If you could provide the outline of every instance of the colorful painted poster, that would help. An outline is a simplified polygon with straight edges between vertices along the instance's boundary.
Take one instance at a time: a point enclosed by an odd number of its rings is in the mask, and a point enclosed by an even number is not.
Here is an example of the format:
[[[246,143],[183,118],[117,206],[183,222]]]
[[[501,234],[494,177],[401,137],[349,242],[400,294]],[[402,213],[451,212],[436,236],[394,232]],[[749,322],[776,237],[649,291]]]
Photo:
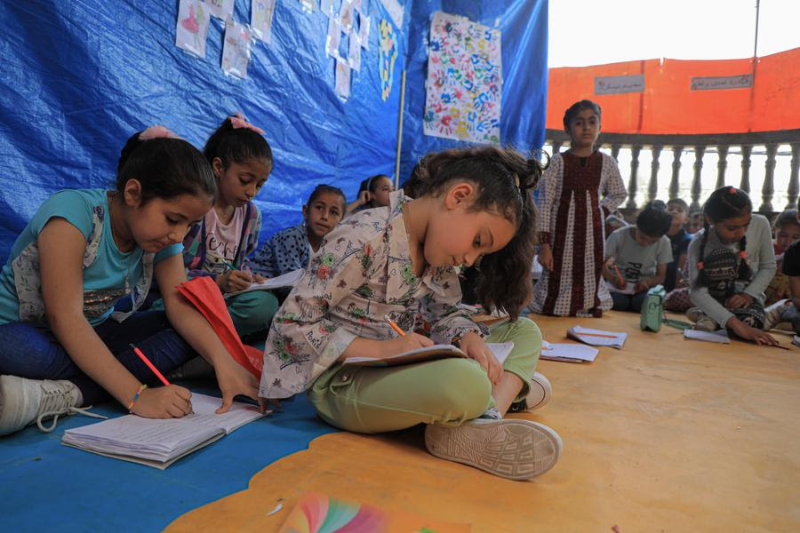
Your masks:
[[[499,30],[477,24],[466,18],[439,12],[435,12],[431,27],[428,69],[426,84],[426,106],[423,125],[425,135],[482,143],[500,144],[500,119],[502,87],[501,39]]]
[[[359,17],[360,23],[358,35],[361,45],[364,49],[369,50],[369,40],[371,21],[369,17],[362,13]]]
[[[358,37],[355,33],[351,33],[349,37],[348,63],[351,68],[356,71],[360,71],[361,57],[361,43]]]
[[[325,50],[327,55],[336,59],[340,57],[339,50],[338,50],[341,42],[342,28],[333,17],[329,19],[328,30],[326,38]]]
[[[179,11],[176,29],[176,46],[190,53],[199,57],[204,58],[209,24],[210,19],[207,5],[203,1],[197,0],[181,0],[179,6]]]
[[[271,42],[271,29],[275,7],[276,0],[252,0],[251,9],[251,26],[254,37],[268,44]]]
[[[235,0],[207,0],[208,5],[211,15],[226,21],[233,15]]]
[[[346,100],[350,97],[351,89],[351,69],[347,62],[341,59],[336,59],[335,82],[334,90],[337,95],[344,100]]]
[[[379,69],[381,85],[381,97],[384,102],[388,100],[392,88],[394,68],[398,53],[398,49],[393,28],[391,23],[385,19],[381,19],[379,26],[379,41],[380,45],[379,64]]]
[[[222,59],[222,69],[226,74],[238,77],[243,79],[247,77],[247,70],[250,58],[251,36],[250,31],[246,25],[237,23],[230,19],[226,23],[226,29],[224,39]]]

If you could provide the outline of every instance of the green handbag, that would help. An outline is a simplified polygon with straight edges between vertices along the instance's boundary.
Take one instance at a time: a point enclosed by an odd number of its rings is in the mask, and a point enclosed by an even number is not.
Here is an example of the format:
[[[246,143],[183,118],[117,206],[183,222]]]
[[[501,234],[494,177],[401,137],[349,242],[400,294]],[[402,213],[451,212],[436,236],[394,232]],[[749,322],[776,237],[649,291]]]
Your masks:
[[[662,323],[666,323],[668,326],[683,330],[692,326],[689,323],[675,320],[667,319],[665,314],[664,303],[666,296],[666,292],[662,285],[656,285],[648,290],[647,294],[641,308],[640,330],[645,331],[660,332]]]

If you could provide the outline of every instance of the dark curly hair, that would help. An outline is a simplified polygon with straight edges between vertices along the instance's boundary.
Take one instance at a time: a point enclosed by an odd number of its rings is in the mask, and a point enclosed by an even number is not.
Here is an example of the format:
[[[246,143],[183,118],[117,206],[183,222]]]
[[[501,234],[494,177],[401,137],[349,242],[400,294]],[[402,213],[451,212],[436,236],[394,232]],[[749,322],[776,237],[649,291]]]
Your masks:
[[[494,253],[485,255],[480,262],[480,279],[477,292],[479,302],[487,311],[493,308],[507,312],[515,321],[532,296],[532,287],[530,270],[534,255],[536,240],[535,221],[536,213],[531,193],[537,186],[544,167],[535,159],[528,159],[514,149],[495,147],[477,147],[451,150],[429,154],[420,160],[406,183],[417,198],[429,195],[436,196],[443,192],[452,181],[461,180],[474,184],[477,189],[476,197],[469,209],[473,212],[488,211],[501,215],[516,226],[516,232],[506,247]]]

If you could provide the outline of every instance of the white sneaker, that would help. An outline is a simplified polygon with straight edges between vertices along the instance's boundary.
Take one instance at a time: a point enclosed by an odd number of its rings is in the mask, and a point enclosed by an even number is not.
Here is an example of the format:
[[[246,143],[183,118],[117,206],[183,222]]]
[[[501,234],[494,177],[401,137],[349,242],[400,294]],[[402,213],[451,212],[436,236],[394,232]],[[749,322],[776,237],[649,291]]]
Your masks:
[[[425,437],[426,447],[431,454],[440,458],[469,465],[501,477],[514,480],[525,480],[544,473],[553,467],[560,456],[563,445],[560,436],[549,427],[528,420],[510,419],[493,420],[489,419],[474,419],[456,427],[433,424],[426,426]]]
[[[791,304],[791,300],[787,299],[783,299],[769,306],[764,309],[765,315],[764,331],[767,331],[777,327],[781,322],[783,311]]]
[[[81,392],[72,382],[65,380],[37,380],[27,379],[15,376],[3,375],[0,379],[0,435],[6,435],[23,429],[27,426],[36,422],[42,431],[48,432],[54,430],[59,416],[66,414],[84,413],[85,411],[78,408],[83,401]],[[53,424],[47,428],[42,425],[42,420],[55,416]],[[99,415],[89,414],[98,418]]]
[[[539,372],[535,372],[531,378],[529,392],[526,397],[513,403],[509,408],[509,412],[517,412],[530,411],[544,407],[552,399],[552,385],[548,378]]]

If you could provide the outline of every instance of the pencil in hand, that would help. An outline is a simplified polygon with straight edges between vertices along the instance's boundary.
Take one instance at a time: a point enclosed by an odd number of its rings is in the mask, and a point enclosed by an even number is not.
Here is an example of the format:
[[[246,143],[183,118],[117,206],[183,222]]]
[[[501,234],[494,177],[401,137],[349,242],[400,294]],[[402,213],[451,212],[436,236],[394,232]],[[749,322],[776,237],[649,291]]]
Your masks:
[[[130,346],[133,350],[136,355],[145,363],[158,379],[166,386],[170,386],[170,384],[160,371],[156,368],[138,347],[131,343]]]

